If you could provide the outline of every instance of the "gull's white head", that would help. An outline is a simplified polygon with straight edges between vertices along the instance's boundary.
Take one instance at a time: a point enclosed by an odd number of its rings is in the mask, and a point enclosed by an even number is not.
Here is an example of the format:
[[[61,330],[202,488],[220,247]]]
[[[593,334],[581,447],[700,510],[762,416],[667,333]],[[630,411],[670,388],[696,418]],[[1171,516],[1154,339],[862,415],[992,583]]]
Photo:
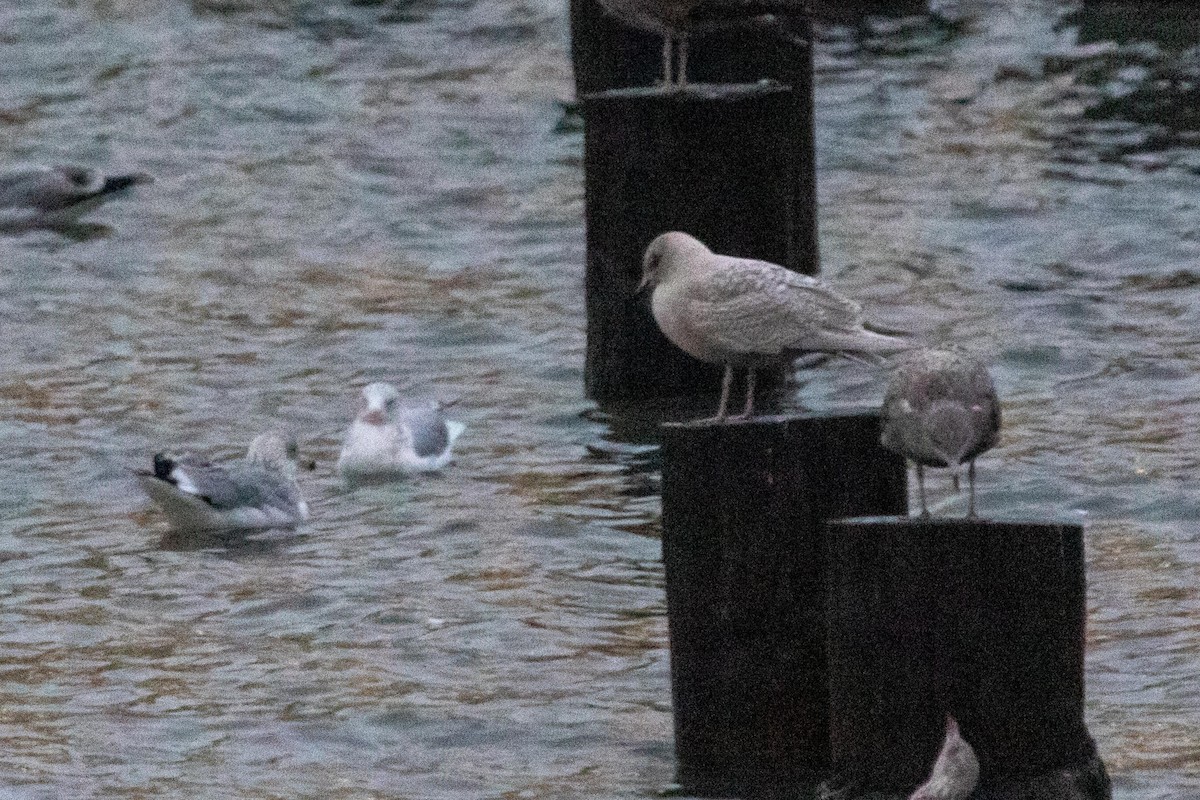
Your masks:
[[[286,437],[282,434],[275,432],[259,434],[252,442],[247,453],[246,459],[248,463],[263,467],[285,471],[290,467],[294,468],[298,455],[298,445],[295,437]]]
[[[385,382],[375,382],[364,387],[362,394],[366,405],[365,409],[359,414],[359,421],[373,425],[383,426],[392,421],[393,415],[399,406],[400,396],[395,387]]]
[[[648,288],[652,289],[671,278],[674,273],[692,257],[711,255],[711,250],[703,243],[687,233],[673,231],[661,234],[650,243],[644,254],[642,278],[637,289],[638,293]]]

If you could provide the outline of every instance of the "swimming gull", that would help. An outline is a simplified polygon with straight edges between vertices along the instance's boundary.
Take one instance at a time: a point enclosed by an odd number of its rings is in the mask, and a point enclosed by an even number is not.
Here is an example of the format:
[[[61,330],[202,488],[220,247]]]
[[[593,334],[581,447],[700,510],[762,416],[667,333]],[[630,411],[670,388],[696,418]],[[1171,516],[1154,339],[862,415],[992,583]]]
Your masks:
[[[957,484],[958,466],[966,460],[968,464],[969,499],[967,518],[975,518],[975,457],[997,444],[1001,422],[1001,409],[992,379],[983,361],[959,351],[926,348],[906,353],[895,360],[882,408],[881,445],[916,463],[922,516],[929,517],[925,494],[923,466],[952,468]]]
[[[347,435],[337,465],[343,476],[349,479],[399,477],[410,473],[436,471],[449,464],[453,444],[466,427],[462,423],[446,420],[442,414],[443,404],[432,402],[423,405],[405,406],[400,401],[400,394],[393,385],[382,382],[368,384],[362,392],[366,407],[358,414]]]
[[[919,787],[909,796],[908,800],[964,800],[975,790],[979,776],[979,763],[973,748],[961,735],[957,721],[947,713],[945,738],[941,749],[926,782]]]
[[[308,518],[308,507],[296,483],[296,442],[275,433],[265,433],[254,438],[243,463],[224,466],[211,463],[191,453],[174,458],[161,452],[153,456],[153,471],[137,471],[141,485],[153,501],[163,509],[173,527],[185,531],[228,529],[266,528],[293,525]]]
[[[92,210],[108,199],[134,186],[152,182],[152,177],[144,173],[105,175],[94,169],[72,165],[20,167],[0,174],[0,229],[18,230],[42,226],[48,227],[70,223],[85,213]]]
[[[717,421],[725,420],[734,366],[749,368],[745,406],[740,418],[752,415],[756,369],[790,362],[803,353],[818,352],[849,356],[878,356],[912,347],[904,339],[874,331],[865,323],[861,306],[819,280],[764,261],[714,254],[706,245],[684,232],[667,232],[655,238],[645,252],[639,292],[652,287],[651,311],[662,332],[670,341],[696,359],[725,366]]]

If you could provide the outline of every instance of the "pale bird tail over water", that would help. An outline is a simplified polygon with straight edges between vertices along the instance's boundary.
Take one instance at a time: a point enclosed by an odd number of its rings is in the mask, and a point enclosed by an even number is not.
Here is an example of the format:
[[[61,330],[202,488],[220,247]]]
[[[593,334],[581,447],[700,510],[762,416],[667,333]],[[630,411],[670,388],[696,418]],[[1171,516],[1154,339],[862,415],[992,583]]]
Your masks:
[[[962,736],[956,719],[948,714],[946,718],[946,732],[942,747],[932,768],[928,780],[909,796],[908,800],[965,800],[976,788],[979,776],[979,763],[973,748]]]

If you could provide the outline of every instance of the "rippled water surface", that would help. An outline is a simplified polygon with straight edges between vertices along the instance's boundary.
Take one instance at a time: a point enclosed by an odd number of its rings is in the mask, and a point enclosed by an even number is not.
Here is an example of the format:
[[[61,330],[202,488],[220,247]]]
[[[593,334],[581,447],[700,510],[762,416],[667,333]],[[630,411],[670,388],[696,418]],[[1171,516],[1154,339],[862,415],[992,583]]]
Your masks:
[[[105,797],[541,798],[654,796],[674,772],[654,451],[622,440],[582,396],[582,137],[559,103],[572,95],[564,3],[513,0],[326,3],[105,0],[37,4],[0,1],[0,158],[9,163],[72,161],[153,172],[158,182],[91,215],[87,227],[0,238],[0,781],[12,798]],[[859,296],[881,318],[987,351],[1006,400],[1003,444],[979,463],[984,511],[1087,519],[1090,592],[1088,720],[1121,798],[1200,797],[1200,495],[1195,482],[1200,422],[1199,175],[1195,42],[1170,40],[1106,42],[1095,21],[1053,2],[962,2],[939,18],[819,28],[817,102],[822,251],[827,277]],[[171,535],[128,474],[158,449],[189,446],[216,458],[239,456],[255,431],[284,420],[319,466],[302,477],[315,517],[294,532],[202,538]],[[455,414],[469,425],[455,468],[421,482],[347,491],[331,469],[362,383],[383,377],[415,396],[462,397]],[[803,383],[806,404],[877,401],[879,378],[853,364],[834,364]],[[937,481],[939,502],[960,508]]]

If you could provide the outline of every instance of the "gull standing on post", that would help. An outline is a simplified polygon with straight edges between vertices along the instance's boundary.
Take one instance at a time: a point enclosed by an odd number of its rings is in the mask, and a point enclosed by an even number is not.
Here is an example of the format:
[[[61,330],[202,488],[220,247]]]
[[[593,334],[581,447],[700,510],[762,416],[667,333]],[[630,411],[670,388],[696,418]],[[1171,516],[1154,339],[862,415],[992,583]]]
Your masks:
[[[980,766],[977,757],[972,747],[961,735],[957,721],[952,715],[947,714],[945,736],[942,747],[926,782],[919,787],[909,796],[908,800],[965,800],[977,786]]]
[[[975,457],[997,444],[1001,422],[1001,410],[992,378],[983,362],[966,354],[947,350],[921,349],[906,354],[896,359],[883,404],[881,445],[915,462],[919,487],[922,517],[929,517],[926,501],[923,466],[952,468],[957,486],[958,468],[965,460],[968,464],[969,501],[967,518],[975,518]]]
[[[42,226],[52,226],[70,223],[110,198],[134,186],[152,182],[152,177],[144,173],[105,175],[94,169],[70,165],[51,166],[35,166],[19,168],[0,174],[0,229],[19,230]]]
[[[664,336],[685,352],[702,361],[725,365],[717,422],[725,420],[734,366],[749,368],[745,406],[740,419],[752,415],[756,368],[787,363],[808,351],[850,356],[876,356],[911,348],[905,339],[872,331],[865,323],[861,306],[819,280],[764,261],[714,254],[706,245],[686,233],[670,232],[659,235],[645,251],[640,291],[652,288],[652,313]]]
[[[663,62],[663,78],[665,86],[682,88],[686,86],[687,51],[689,27],[688,18],[694,8],[700,4],[701,0],[599,0],[600,5],[609,13],[631,26],[663,36],[664,41],[662,54]],[[679,41],[680,63],[678,72],[673,79],[672,60],[673,43]]]
[[[466,428],[462,423],[446,420],[441,413],[443,405],[435,403],[419,406],[402,406],[398,391],[389,383],[377,382],[364,387],[362,394],[366,407],[357,417],[347,435],[337,465],[339,472],[348,479],[399,477],[410,473],[436,471],[449,464],[453,443]]]
[[[308,507],[296,483],[296,442],[273,433],[261,434],[253,440],[244,463],[226,467],[213,464],[193,454],[172,458],[161,452],[154,455],[152,471],[138,471],[137,476],[147,494],[166,514],[172,526],[181,531],[266,528],[293,525],[308,518]]]

